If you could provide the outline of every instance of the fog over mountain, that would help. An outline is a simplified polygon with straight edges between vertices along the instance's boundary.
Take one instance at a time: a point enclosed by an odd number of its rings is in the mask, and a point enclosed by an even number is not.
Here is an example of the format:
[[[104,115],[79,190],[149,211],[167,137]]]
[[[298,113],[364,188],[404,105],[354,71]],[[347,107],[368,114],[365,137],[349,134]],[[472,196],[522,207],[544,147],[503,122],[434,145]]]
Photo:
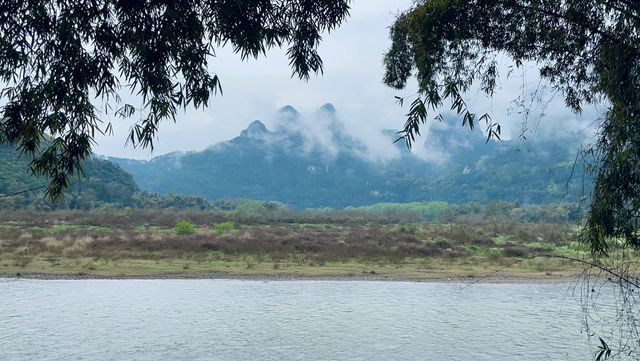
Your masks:
[[[141,189],[152,192],[197,195],[213,200],[224,198],[248,198],[280,201],[298,207],[344,207],[390,201],[397,202],[440,200],[458,203],[467,202],[485,202],[496,199],[535,203],[574,201],[582,196],[582,175],[571,176],[580,138],[568,135],[561,141],[548,137],[537,139],[535,143],[521,143],[519,139],[501,142],[487,141],[482,132],[462,128],[455,119],[430,124],[425,144],[416,146],[410,152],[403,142],[394,143],[398,136],[394,130],[379,130],[373,138],[359,138],[348,133],[334,106],[326,103],[311,114],[301,114],[292,106],[284,106],[266,124],[256,119],[238,136],[230,140],[212,145],[203,151],[170,153],[147,161],[118,158],[110,158],[132,174]]]

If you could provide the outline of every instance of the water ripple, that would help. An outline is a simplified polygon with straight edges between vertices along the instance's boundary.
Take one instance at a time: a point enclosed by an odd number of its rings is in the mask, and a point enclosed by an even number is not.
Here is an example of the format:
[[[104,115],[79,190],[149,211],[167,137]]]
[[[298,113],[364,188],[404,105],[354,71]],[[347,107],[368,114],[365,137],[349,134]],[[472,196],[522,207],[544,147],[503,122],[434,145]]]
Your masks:
[[[478,285],[463,288],[455,284],[305,281],[277,282],[254,282],[227,280],[98,280],[66,281],[0,280],[0,360],[321,360],[581,360],[590,358],[592,353],[581,330],[580,309],[576,300],[566,296],[567,285]]]

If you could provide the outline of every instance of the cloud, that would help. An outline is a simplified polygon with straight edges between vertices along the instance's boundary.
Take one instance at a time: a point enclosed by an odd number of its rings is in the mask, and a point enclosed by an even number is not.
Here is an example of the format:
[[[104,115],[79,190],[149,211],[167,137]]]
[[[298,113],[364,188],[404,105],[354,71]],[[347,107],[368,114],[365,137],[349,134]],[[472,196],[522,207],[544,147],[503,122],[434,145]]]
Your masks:
[[[329,34],[324,35],[319,51],[324,61],[324,76],[313,77],[307,82],[292,77],[285,49],[272,49],[267,55],[256,60],[243,61],[229,48],[217,49],[215,58],[210,59],[210,72],[220,75],[224,96],[214,96],[206,110],[189,110],[177,116],[177,125],[167,122],[161,125],[154,153],[123,147],[132,121],[113,121],[114,137],[98,137],[96,153],[137,158],[145,158],[177,150],[201,150],[216,142],[233,138],[254,119],[264,119],[286,104],[294,104],[304,113],[309,113],[319,105],[331,101],[349,120],[345,127],[353,129],[368,127],[375,129],[395,127],[402,121],[403,110],[396,106],[393,97],[396,93],[382,84],[382,56],[388,44],[387,27],[391,24],[398,9],[408,8],[412,0],[390,1],[384,0],[354,1],[350,17],[344,25]],[[136,98],[124,95],[125,101]]]
[[[408,107],[395,104],[395,95],[411,98],[417,89],[413,80],[404,91],[396,91],[382,84],[383,69],[382,58],[389,44],[388,29],[398,11],[409,8],[414,1],[367,0],[354,2],[350,17],[344,25],[323,37],[319,51],[325,66],[323,75],[312,78],[307,82],[292,77],[285,49],[272,49],[267,55],[256,60],[241,61],[240,56],[228,48],[217,49],[215,58],[210,60],[210,71],[220,76],[224,94],[212,97],[208,108],[201,110],[190,109],[178,115],[176,124],[166,122],[160,126],[155,152],[123,146],[132,121],[113,120],[114,137],[98,137],[95,151],[100,154],[143,159],[174,151],[202,150],[213,144],[236,137],[253,119],[266,120],[280,108],[287,104],[293,104],[304,116],[303,125],[308,128],[310,141],[327,149],[329,154],[336,154],[326,126],[326,119],[314,118],[313,114],[320,104],[331,102],[338,111],[345,132],[364,144],[362,156],[373,161],[391,161],[400,157],[401,152],[380,129],[400,129],[404,123]],[[503,72],[495,96],[490,100],[475,90],[466,95],[471,109],[479,113],[487,111],[503,126],[503,138],[509,139],[517,138],[522,130],[523,115],[512,101],[520,95],[526,104],[531,99],[530,93],[537,88],[539,80],[536,64],[526,64],[507,78],[509,59],[503,56],[500,61]],[[589,110],[580,118],[566,109],[561,98],[548,102],[534,102],[535,110],[528,115],[527,138],[531,140],[541,135],[548,136],[558,129],[558,124],[573,129],[583,129],[598,112]],[[425,148],[414,148],[414,152],[423,159],[437,163],[446,159],[447,153],[435,148],[432,127],[439,127],[438,123],[430,120],[423,128],[423,136],[416,144],[426,144]],[[125,100],[139,105],[139,98],[124,96]],[[538,98],[551,95],[547,87]],[[437,111],[447,112],[447,106]],[[458,146],[465,146],[462,138]]]

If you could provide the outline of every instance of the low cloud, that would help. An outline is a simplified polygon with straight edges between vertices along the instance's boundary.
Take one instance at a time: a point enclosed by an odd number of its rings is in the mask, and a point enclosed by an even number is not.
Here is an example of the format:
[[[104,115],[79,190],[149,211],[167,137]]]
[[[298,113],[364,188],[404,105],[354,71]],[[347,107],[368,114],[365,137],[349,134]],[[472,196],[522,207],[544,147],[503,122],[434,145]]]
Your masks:
[[[352,149],[353,153],[372,162],[398,161],[406,152],[385,129],[399,130],[404,123],[411,98],[415,96],[417,86],[415,80],[410,80],[407,89],[399,91],[386,87],[381,81],[384,71],[381,61],[389,43],[388,30],[398,10],[408,9],[412,0],[393,1],[373,0],[365,2],[354,2],[350,17],[344,25],[324,37],[319,50],[325,64],[324,75],[312,78],[307,82],[292,78],[285,49],[273,49],[266,57],[244,62],[229,48],[216,49],[217,56],[211,60],[210,72],[220,75],[225,96],[215,96],[206,110],[189,110],[178,116],[177,123],[166,122],[161,125],[154,153],[144,150],[125,148],[124,144],[131,122],[114,121],[114,137],[98,137],[96,153],[123,157],[147,159],[157,155],[175,151],[201,150],[219,142],[236,137],[252,120],[261,119],[272,129],[288,129],[297,131],[304,136],[306,151],[321,149],[328,158],[335,157],[341,149],[332,129],[336,122],[315,111],[323,102],[330,102],[335,106],[339,126],[357,143]],[[476,89],[468,93],[465,98],[470,110],[479,114],[488,113],[502,126],[502,138],[506,140],[528,139],[520,146],[533,147],[542,139],[562,138],[567,134],[582,133],[585,139],[592,139],[603,106],[587,108],[580,117],[565,107],[562,96],[554,93],[552,87],[540,81],[537,64],[524,63],[521,68],[513,69],[509,58],[501,57],[498,87],[493,97],[489,99]],[[463,128],[458,117],[452,115],[449,122],[441,123],[432,119],[440,112],[449,117],[449,107],[446,103],[441,109],[431,112],[412,151],[419,158],[435,164],[445,164],[456,149],[463,149],[472,145],[476,136],[482,138],[485,125],[480,123],[475,133]],[[273,115],[285,104],[293,104],[301,113],[298,121],[287,123]],[[395,103],[395,95],[407,98],[403,108]]]

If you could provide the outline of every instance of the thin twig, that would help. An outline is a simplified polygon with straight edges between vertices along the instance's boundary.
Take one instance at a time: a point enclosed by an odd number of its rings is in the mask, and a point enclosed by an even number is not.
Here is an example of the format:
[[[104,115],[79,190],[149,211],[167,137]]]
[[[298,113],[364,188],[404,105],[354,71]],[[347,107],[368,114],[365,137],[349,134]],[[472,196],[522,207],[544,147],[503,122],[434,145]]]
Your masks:
[[[531,257],[527,258],[521,259],[509,264],[499,268],[496,270],[488,274],[482,276],[478,278],[471,282],[465,282],[465,287],[469,287],[470,286],[478,283],[485,279],[486,279],[495,275],[506,269],[516,265],[526,260],[530,260],[536,257]]]
[[[29,189],[17,192],[10,194],[0,194],[0,198],[5,198],[18,195],[40,189],[45,188],[45,186],[38,186],[40,187],[36,187]]]
[[[628,283],[629,284],[635,286],[636,288],[640,288],[640,283],[630,278],[617,273],[612,269],[605,267],[594,262],[589,261],[568,256],[561,255],[557,255],[545,254],[544,257],[551,258],[558,258],[572,261],[576,262],[596,268],[617,278]]]

